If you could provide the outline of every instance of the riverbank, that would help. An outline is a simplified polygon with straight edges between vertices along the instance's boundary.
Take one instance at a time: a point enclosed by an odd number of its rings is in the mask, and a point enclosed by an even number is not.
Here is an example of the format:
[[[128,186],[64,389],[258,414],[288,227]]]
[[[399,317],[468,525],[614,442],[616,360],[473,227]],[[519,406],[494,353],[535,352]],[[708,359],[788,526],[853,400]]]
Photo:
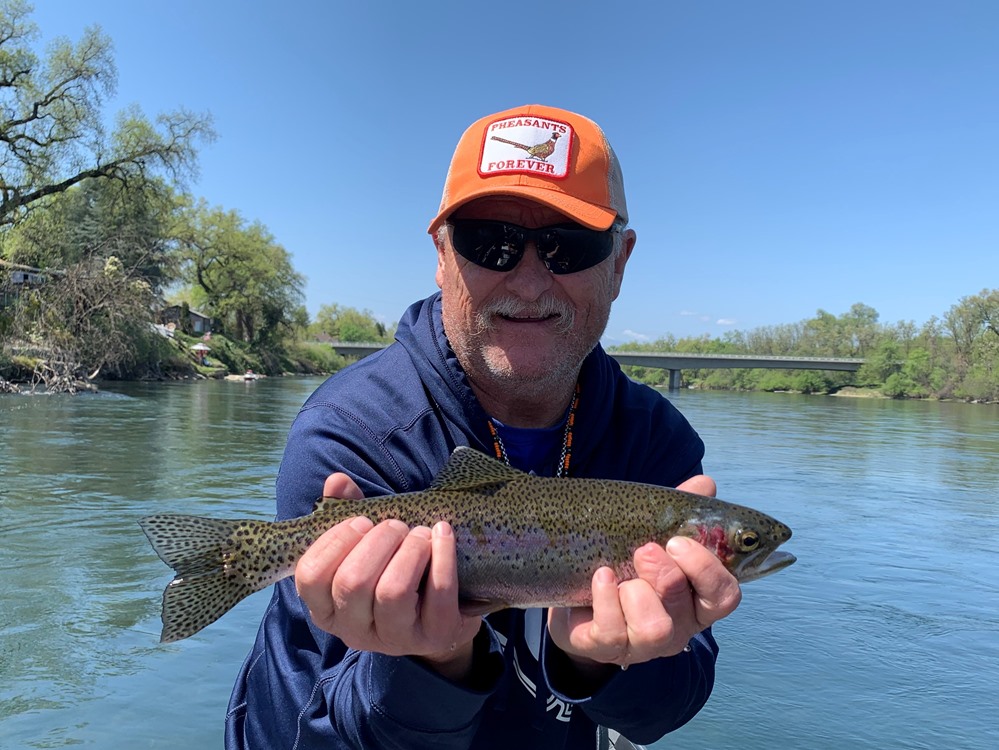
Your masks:
[[[877,389],[851,386],[847,386],[825,395],[835,396],[833,397],[852,398],[886,399],[891,398]]]
[[[111,368],[101,364],[79,365],[49,346],[8,343],[0,352],[0,393],[68,393],[93,392],[107,383],[218,380],[254,380],[267,376],[293,375],[302,376],[326,376],[349,364],[326,343],[293,339],[266,346],[253,346],[244,342],[230,340],[222,334],[188,335],[156,326],[156,335],[146,335],[141,346],[137,346],[128,365]]]
[[[735,388],[705,388],[692,385],[682,390],[709,392],[730,393],[766,393],[828,397],[852,399],[945,403],[969,404],[978,405],[999,405],[999,400],[927,397],[901,396],[891,396],[876,388],[857,386],[846,386],[826,392],[809,392],[792,389],[758,390]],[[656,386],[662,390],[666,389],[662,386]]]
[[[907,401],[918,401],[948,403],[961,403],[981,405],[998,405],[999,401],[982,399],[948,399],[933,397],[918,398],[909,396],[899,397],[890,396],[875,388],[847,386],[825,395],[843,398],[876,399]]]

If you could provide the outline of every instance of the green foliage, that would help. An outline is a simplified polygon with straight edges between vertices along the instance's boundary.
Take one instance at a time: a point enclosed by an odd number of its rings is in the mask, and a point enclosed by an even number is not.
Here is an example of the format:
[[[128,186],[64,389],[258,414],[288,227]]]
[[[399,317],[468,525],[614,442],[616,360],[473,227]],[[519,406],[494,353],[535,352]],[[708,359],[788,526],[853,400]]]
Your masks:
[[[791,372],[784,370],[765,370],[756,382],[757,388],[760,390],[772,392],[781,392],[794,390]]]
[[[955,390],[955,395],[959,398],[970,400],[999,401],[999,370],[995,366],[983,363],[972,365]]]
[[[336,341],[355,342],[389,343],[394,338],[394,330],[388,329],[367,310],[360,311],[354,308],[340,306],[335,303],[321,306],[312,325],[307,329],[313,337],[325,336]]]
[[[282,367],[285,346],[309,323],[300,292],[305,280],[292,268],[290,257],[264,226],[177,193],[184,177],[195,173],[195,144],[214,137],[208,118],[181,111],[159,115],[153,123],[134,107],[118,114],[116,127],[105,133],[102,105],[116,83],[110,40],[96,28],[87,30],[78,43],[56,39],[43,59],[30,47],[38,37],[26,2],[0,1],[0,160],[0,257],[9,262],[41,270],[46,280],[41,287],[4,296],[2,348],[8,352],[31,346],[47,354],[40,359],[50,370],[54,361],[73,378],[94,372],[121,378],[156,369],[173,357],[152,336],[150,324],[163,290],[187,282],[182,302],[194,304],[219,320],[223,330],[247,347],[220,352],[234,369],[255,365],[261,369]]]
[[[90,179],[55,196],[41,200],[26,218],[3,233],[3,254],[12,262],[44,269],[64,269],[91,256],[116,257],[137,276],[143,278],[156,293],[176,277],[176,260],[166,233],[175,203],[171,189],[160,181],[134,181],[128,185],[111,181]]]
[[[950,335],[956,355],[955,370],[951,385],[955,396],[960,398],[994,400],[999,396],[997,385],[997,371],[999,367],[999,290],[984,290],[979,294],[963,298],[945,314],[943,325]]]
[[[329,345],[312,342],[299,342],[292,343],[288,348],[287,353],[289,363],[288,371],[307,373],[330,373],[338,371],[347,365],[347,360],[335,352]]]
[[[180,211],[174,228],[183,279],[202,296],[204,309],[221,323],[222,329],[231,338],[265,348],[274,348],[294,330],[301,306],[304,278],[294,270],[289,254],[260,222],[247,223],[238,212],[209,207],[203,200]]]
[[[41,366],[35,370],[37,377],[44,382],[70,385],[98,374],[120,376],[132,372],[140,364],[137,357],[147,339],[155,335],[149,326],[152,292],[149,284],[126,268],[115,255],[105,257],[92,253],[58,275],[53,274],[43,285],[22,292],[13,308],[13,344],[35,351]]]
[[[261,372],[269,372],[264,366],[261,357],[243,342],[234,341],[221,334],[215,333],[208,342],[210,349],[206,357],[207,365],[206,374],[215,370],[221,366],[226,371],[232,373],[242,373],[249,369]],[[190,357],[191,346],[202,341],[202,337],[185,334],[175,333],[175,337],[183,351]]]
[[[919,329],[911,320],[889,325],[880,324],[877,311],[859,302],[839,317],[820,309],[813,318],[796,323],[726,333],[723,338],[694,337],[681,339],[669,336],[652,343],[635,343],[617,348],[623,351],[748,354],[774,356],[863,357],[866,361],[857,374],[828,371],[715,369],[682,371],[683,385],[697,388],[828,393],[857,384],[869,386],[892,398],[959,398],[969,400],[999,401],[999,290],[986,290],[961,300],[941,319],[933,318]],[[667,386],[668,373],[650,368],[628,367],[624,370],[635,380],[659,387]]]
[[[827,393],[831,391],[833,387],[833,381],[827,372],[823,371],[809,370],[795,371],[792,377],[792,386],[791,390],[807,394],[814,394]]]
[[[889,377],[900,372],[902,368],[900,345],[892,339],[885,339],[877,347],[866,359],[865,363],[858,372],[857,377],[858,383],[870,385],[885,383]]]

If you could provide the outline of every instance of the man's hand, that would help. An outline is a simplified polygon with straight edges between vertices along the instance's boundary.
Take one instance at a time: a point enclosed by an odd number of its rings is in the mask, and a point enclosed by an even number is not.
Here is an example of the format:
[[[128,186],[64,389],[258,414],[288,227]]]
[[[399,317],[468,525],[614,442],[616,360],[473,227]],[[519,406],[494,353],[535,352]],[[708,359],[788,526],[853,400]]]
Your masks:
[[[358,517],[341,522],[326,532],[307,550],[296,566],[295,584],[316,626],[340,638],[348,647],[398,656],[407,655],[420,657],[444,676],[457,681],[466,677],[472,661],[472,641],[481,626],[480,617],[463,617],[458,610],[457,563],[453,531],[447,523],[437,523],[433,530],[422,526],[411,529],[399,520],[388,520],[375,525],[365,517]],[[361,491],[349,477],[340,473],[331,475],[324,484],[324,496],[363,499]]]
[[[602,671],[601,664],[626,666],[680,653],[693,636],[734,611],[741,600],[741,591],[737,581],[714,555],[695,541],[682,537],[673,537],[665,548],[652,542],[636,550],[634,560],[637,575],[635,579],[619,582],[609,567],[598,569],[592,580],[593,605],[589,608],[553,609],[549,613],[549,632],[555,644],[563,651],[582,674],[596,677]],[[716,484],[707,476],[696,476],[680,485],[679,490],[714,496]]]

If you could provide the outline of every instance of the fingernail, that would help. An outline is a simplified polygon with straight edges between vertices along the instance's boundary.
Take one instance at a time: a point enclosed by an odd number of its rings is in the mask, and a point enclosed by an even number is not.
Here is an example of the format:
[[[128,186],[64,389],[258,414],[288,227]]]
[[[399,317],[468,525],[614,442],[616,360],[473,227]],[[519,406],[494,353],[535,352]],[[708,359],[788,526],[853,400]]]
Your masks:
[[[361,534],[365,534],[371,529],[373,525],[371,521],[365,517],[358,517],[353,519],[349,523],[350,527]]]
[[[600,567],[595,575],[596,583],[603,585],[617,585],[616,576],[610,567]]]
[[[410,531],[410,527],[404,522],[398,519],[391,519],[385,522],[387,526],[395,530],[400,533],[404,533],[408,534]]]
[[[433,535],[438,538],[446,538],[452,536],[453,532],[450,524],[442,521],[434,525],[433,530]]]
[[[674,536],[668,540],[666,547],[666,551],[674,557],[686,554],[690,549],[689,545],[693,543],[689,538],[680,536]]]

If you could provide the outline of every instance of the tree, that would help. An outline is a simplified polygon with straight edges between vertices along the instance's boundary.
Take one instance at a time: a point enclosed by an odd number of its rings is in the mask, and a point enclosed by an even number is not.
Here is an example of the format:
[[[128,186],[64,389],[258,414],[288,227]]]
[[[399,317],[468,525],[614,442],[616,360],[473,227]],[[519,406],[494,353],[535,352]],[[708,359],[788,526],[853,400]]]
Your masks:
[[[137,276],[143,278],[155,292],[174,281],[177,275],[176,260],[167,234],[176,202],[171,189],[160,180],[134,180],[127,184],[107,180],[89,179],[60,194],[44,199],[38,207],[15,226],[6,228],[4,240],[4,253],[9,261],[39,268],[65,269],[91,255],[115,256]]]
[[[313,321],[309,327],[309,332],[314,336],[322,334],[335,340],[339,340],[339,327],[338,320],[341,310],[340,306],[336,303],[321,305]]]
[[[944,321],[954,340],[958,355],[959,377],[955,386],[955,395],[967,398],[999,399],[999,289],[990,290],[986,289],[978,294],[963,298],[947,312]]]
[[[358,311],[352,308],[343,309],[339,318],[340,341],[349,342],[376,342],[384,340],[386,333],[384,325],[375,319],[369,311]]]
[[[898,342],[887,338],[873,351],[869,353],[864,364],[857,373],[857,381],[862,384],[875,385],[884,384],[890,376],[902,371],[902,355],[900,346]]]
[[[841,328],[841,320],[825,310],[819,309],[816,314],[815,318],[805,321],[804,326],[805,352],[811,355],[826,356],[846,356],[843,351]]]
[[[247,224],[238,212],[208,207],[204,200],[182,211],[175,231],[185,280],[198,291],[210,313],[223,322],[224,329],[235,339],[253,344],[274,344],[285,330],[293,329],[298,321],[304,278],[293,269],[287,252],[260,222]]]
[[[110,39],[97,27],[88,28],[76,45],[65,39],[57,40],[42,61],[29,46],[38,37],[37,28],[28,18],[32,7],[22,0],[0,0],[0,226],[15,224],[43,198],[63,192],[87,179],[115,179],[125,183],[161,172],[178,181],[195,172],[196,142],[214,139],[210,118],[182,110],[158,115],[155,126],[135,107],[120,113],[111,134],[106,132],[101,105],[114,93],[117,80]]]
[[[346,307],[333,303],[321,306],[310,329],[313,335],[324,334],[333,339],[345,342],[382,342],[390,339],[391,335],[384,325],[376,319],[369,310],[360,311],[354,308]]]
[[[840,317],[840,327],[854,355],[863,357],[871,351],[878,337],[880,330],[878,323],[879,315],[875,309],[861,303],[854,303],[848,312]]]
[[[959,358],[964,365],[972,365],[976,350],[982,342],[999,338],[999,289],[995,290],[983,290],[980,294],[964,297],[945,314],[944,323],[954,342]]]
[[[0,343],[9,353],[28,352],[34,363],[34,379],[56,390],[77,388],[79,382],[95,375],[127,377],[157,369],[159,356],[151,327],[154,303],[161,286],[174,280],[173,255],[163,233],[174,201],[163,184],[136,180],[127,184],[103,180],[88,180],[62,193],[45,198],[26,218],[3,233],[7,256],[48,270],[41,274],[43,284],[19,290],[8,325],[0,334]]]
[[[153,295],[150,286],[115,256],[104,257],[95,253],[87,256],[62,273],[52,274],[46,283],[21,295],[15,307],[14,326],[22,334],[21,349],[34,356],[34,378],[52,390],[75,391],[81,384],[102,374],[120,375],[135,363],[140,340],[156,338],[147,325]]]

